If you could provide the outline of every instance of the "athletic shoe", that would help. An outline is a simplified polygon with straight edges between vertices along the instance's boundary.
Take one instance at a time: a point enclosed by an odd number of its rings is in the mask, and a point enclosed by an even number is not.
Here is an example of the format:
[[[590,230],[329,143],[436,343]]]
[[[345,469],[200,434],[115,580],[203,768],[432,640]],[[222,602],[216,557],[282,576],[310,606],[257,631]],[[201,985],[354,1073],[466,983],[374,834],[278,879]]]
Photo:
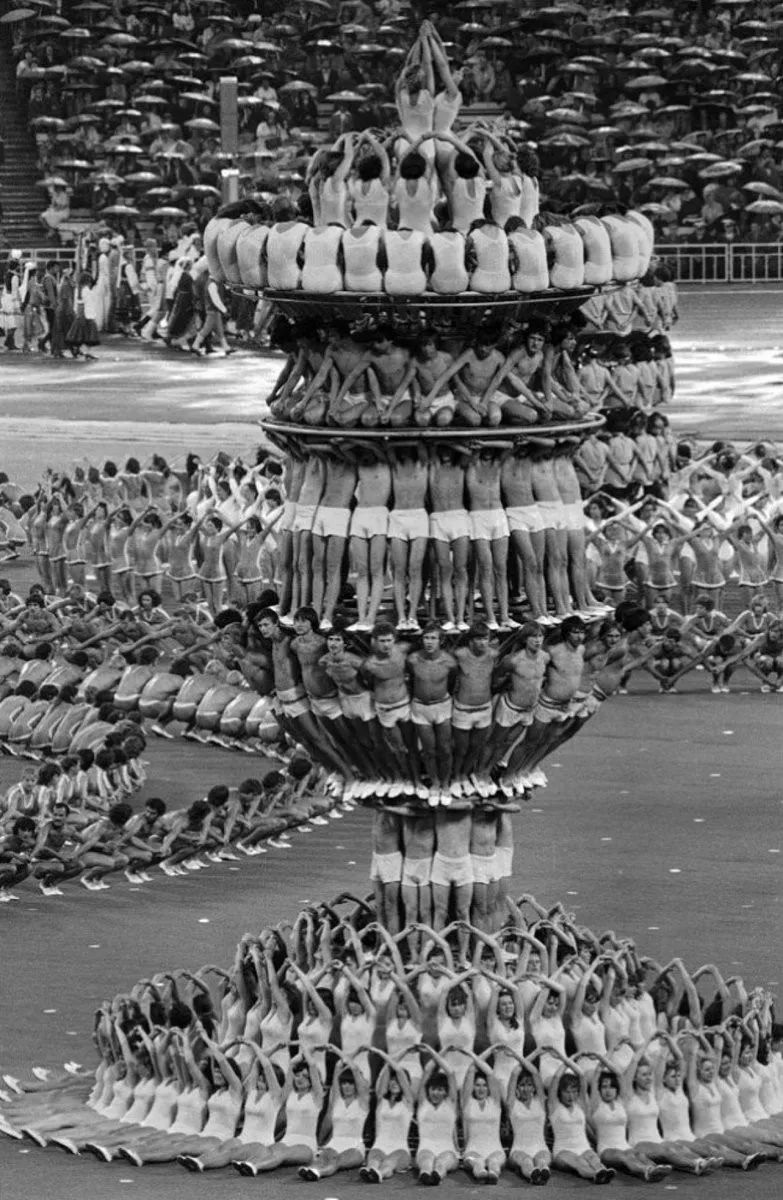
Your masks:
[[[20,1127],[20,1133],[25,1137],[33,1141],[39,1146],[44,1147],[47,1145],[47,1138],[40,1132],[34,1128],[26,1127]]]
[[[64,894],[61,889],[53,885],[46,885],[41,881],[39,884],[39,889],[42,895],[47,896],[61,896]]]
[[[320,1178],[320,1173],[316,1168],[308,1166],[303,1166],[298,1169],[298,1175],[302,1180],[309,1181],[318,1181]]]
[[[138,1167],[143,1166],[143,1161],[139,1153],[135,1150],[129,1147],[120,1147],[118,1150],[118,1154],[127,1161]]]
[[[109,1149],[97,1143],[89,1142],[85,1144],[84,1149],[91,1153],[100,1160],[110,1163],[113,1159],[113,1154]]]

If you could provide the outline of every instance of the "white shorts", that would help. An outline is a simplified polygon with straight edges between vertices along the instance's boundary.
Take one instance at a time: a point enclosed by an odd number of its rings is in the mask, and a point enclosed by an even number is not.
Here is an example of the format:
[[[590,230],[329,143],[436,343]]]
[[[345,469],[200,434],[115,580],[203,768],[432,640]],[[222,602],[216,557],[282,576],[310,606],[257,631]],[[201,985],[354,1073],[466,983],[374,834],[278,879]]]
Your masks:
[[[481,540],[494,540],[509,537],[509,527],[505,512],[502,508],[493,510],[477,510],[469,512],[470,537],[472,541]]]
[[[471,538],[471,529],[469,515],[466,509],[458,509],[431,513],[429,519],[429,535],[430,539],[451,543],[462,538]]]
[[[294,529],[297,512],[297,505],[295,501],[285,500],[283,507],[283,512],[277,526],[277,532],[291,531]]]
[[[375,716],[371,697],[369,692],[361,692],[356,694],[340,693],[340,705],[342,713],[346,718],[370,721]]]
[[[452,714],[452,701],[449,697],[444,700],[431,703],[424,702],[416,699],[412,700],[410,706],[411,718],[414,723],[420,725],[438,725],[450,722]]]
[[[278,691],[276,697],[283,715],[293,718],[306,714],[310,711],[310,702],[305,692],[299,687]]]
[[[338,695],[324,697],[309,697],[311,711],[314,715],[334,720],[343,716],[343,712]]]
[[[492,719],[492,702],[474,707],[461,706],[455,699],[452,706],[452,727],[463,731],[478,728],[486,728],[490,726]]]
[[[513,846],[497,846],[495,852],[496,866],[498,879],[510,878],[512,873],[513,850]]]
[[[544,724],[564,722],[572,715],[572,704],[571,700],[563,701],[556,701],[542,694],[534,712],[534,717],[537,722]]]
[[[432,401],[427,411],[431,414],[435,414],[440,411],[447,410],[453,413],[456,406],[456,399],[453,393],[448,390],[444,390],[437,395]]]
[[[449,858],[436,851],[433,856],[430,882],[444,886],[458,886],[471,885],[473,881],[473,875],[472,862],[470,854],[463,855],[458,858]]]
[[[416,858],[412,859],[405,857],[402,864],[402,884],[408,886],[427,886],[431,880],[432,858]]]
[[[382,883],[400,883],[403,872],[403,857],[400,850],[392,853],[380,854],[373,852],[371,860],[370,879]]]
[[[545,525],[538,505],[534,505],[511,507],[505,509],[510,532],[520,531],[525,532],[538,532],[544,529]]]
[[[389,705],[375,702],[375,712],[381,727],[391,728],[402,722],[411,721],[411,712],[410,703],[408,699]]]
[[[533,720],[533,709],[519,709],[510,702],[505,694],[501,694],[496,698],[494,709],[494,723],[504,728],[510,728],[517,725],[529,726]]]
[[[565,523],[565,528],[569,530],[585,530],[585,519],[583,505],[581,500],[562,505],[563,519]]]
[[[472,868],[473,880],[474,884],[488,884],[494,882],[499,878],[496,851],[489,855],[470,855]]]
[[[389,522],[389,511],[384,505],[374,507],[357,507],[352,514],[350,524],[350,536],[369,539],[375,536],[386,536]]]
[[[324,506],[317,506],[312,527],[313,534],[323,537],[335,536],[343,538],[347,537],[351,514],[349,509],[340,507]]]
[[[316,511],[316,505],[312,504],[308,504],[302,505],[297,503],[291,529],[293,533],[308,531],[312,529]]]
[[[537,504],[544,529],[566,529],[565,518],[565,507],[560,500],[539,500]]]
[[[427,512],[423,509],[392,509],[389,513],[388,532],[387,537],[408,541],[412,541],[420,538],[429,539],[429,522]]]

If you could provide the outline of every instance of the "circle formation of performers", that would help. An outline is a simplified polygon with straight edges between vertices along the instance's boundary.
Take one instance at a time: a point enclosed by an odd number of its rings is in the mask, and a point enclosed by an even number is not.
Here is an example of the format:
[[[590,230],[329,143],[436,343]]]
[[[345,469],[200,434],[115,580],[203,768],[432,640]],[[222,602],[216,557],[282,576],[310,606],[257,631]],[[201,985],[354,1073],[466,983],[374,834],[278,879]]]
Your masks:
[[[618,1171],[649,1183],[678,1173],[700,1177],[722,1168],[749,1171],[783,1156],[783,1059],[770,995],[706,964],[691,973],[679,957],[664,965],[640,954],[632,942],[578,926],[559,904],[547,911],[530,895],[504,901],[504,926],[492,937],[462,918],[438,932],[423,918],[391,935],[370,903],[344,893],[331,902],[307,907],[295,921],[242,937],[229,971],[213,966],[156,975],[100,1006],[94,1028],[100,1063],[93,1074],[70,1062],[61,1072],[37,1071],[28,1081],[4,1077],[9,1094],[0,1104],[0,1133],[108,1161],[123,1159],[137,1166],[172,1161],[198,1174],[230,1166],[250,1178],[287,1166],[310,1183],[351,1170],[366,1184],[378,1184],[415,1167],[420,1185],[435,1186],[460,1167],[476,1183],[497,1184],[505,1169],[538,1186],[560,1172],[608,1185]]]

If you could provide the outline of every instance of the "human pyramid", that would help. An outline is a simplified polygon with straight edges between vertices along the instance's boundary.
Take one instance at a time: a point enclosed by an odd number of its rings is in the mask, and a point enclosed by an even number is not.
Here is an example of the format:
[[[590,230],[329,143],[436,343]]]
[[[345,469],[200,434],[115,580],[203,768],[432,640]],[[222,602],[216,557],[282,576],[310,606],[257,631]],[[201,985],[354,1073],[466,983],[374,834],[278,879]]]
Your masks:
[[[242,937],[230,971],[213,965],[155,975],[101,1006],[94,1025],[100,1063],[93,1074],[70,1062],[61,1073],[36,1068],[29,1081],[3,1076],[0,1133],[110,1162],[122,1158],[138,1166],[175,1161],[194,1173],[232,1166],[246,1177],[289,1166],[313,1183],[342,1171],[357,1171],[363,1183],[378,1184],[415,1166],[420,1185],[436,1186],[460,1166],[477,1183],[498,1184],[504,1168],[534,1185],[546,1185],[554,1170],[598,1184],[610,1183],[618,1171],[651,1183],[678,1172],[701,1176],[723,1167],[748,1171],[783,1158],[783,1068],[781,1027],[774,1023],[771,996],[707,964],[690,973],[680,958],[662,966],[613,933],[595,934],[557,905],[546,910],[531,895],[504,899],[501,921],[492,934],[460,918],[438,932],[423,918],[391,934],[371,902],[343,894],[331,902],[307,906],[294,921]]]

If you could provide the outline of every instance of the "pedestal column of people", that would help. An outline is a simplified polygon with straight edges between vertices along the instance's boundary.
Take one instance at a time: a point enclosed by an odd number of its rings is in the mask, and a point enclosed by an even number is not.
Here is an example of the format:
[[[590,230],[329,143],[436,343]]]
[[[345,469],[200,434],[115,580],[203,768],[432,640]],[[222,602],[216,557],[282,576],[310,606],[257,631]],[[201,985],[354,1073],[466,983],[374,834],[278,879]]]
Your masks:
[[[479,442],[444,442],[428,447],[421,440],[390,445],[348,438],[323,446],[309,444],[306,452],[291,441],[288,450],[285,509],[277,525],[281,615],[289,615],[302,605],[313,605],[323,630],[331,626],[342,592],[348,563],[355,578],[356,631],[369,631],[377,619],[384,594],[387,567],[391,575],[396,628],[417,633],[426,594],[434,615],[439,601],[446,633],[464,632],[479,612],[491,631],[518,627],[510,613],[525,592],[530,617],[544,624],[556,623],[576,611],[589,618],[603,615],[609,610],[594,599],[587,584],[584,513],[573,458],[582,440],[577,436],[483,445]]]
[[[476,621],[459,644],[447,648],[440,625],[428,624],[415,648],[399,640],[392,624],[380,620],[372,630],[368,654],[356,653],[342,625],[321,634],[313,608],[303,606],[294,615],[294,636],[287,633],[274,609],[263,610],[257,617],[261,636],[270,643],[278,718],[285,732],[322,762],[325,754],[348,782],[346,797],[410,801],[417,809],[470,809],[473,801],[524,793],[543,778],[536,770],[544,757],[574,733],[618,687],[625,672],[646,659],[651,651],[649,615],[643,610],[624,610],[623,627],[608,625],[585,659],[585,623],[577,616],[567,617],[560,626],[560,637],[545,648],[542,626],[530,621],[499,645],[484,622]],[[392,852],[379,846],[380,855]]]
[[[365,1184],[378,1184],[415,1166],[420,1184],[435,1187],[460,1166],[475,1183],[497,1184],[505,1168],[533,1185],[547,1184],[553,1171],[608,1185],[618,1171],[649,1183],[678,1172],[700,1177],[724,1167],[744,1171],[780,1161],[783,1150],[783,1029],[774,1022],[773,996],[707,964],[691,973],[679,957],[664,965],[642,955],[631,941],[578,926],[559,904],[547,909],[528,894],[506,902],[504,928],[492,937],[462,918],[439,932],[420,919],[393,933],[381,924],[372,903],[344,893],[330,902],[307,908],[294,922],[242,936],[229,971],[214,965],[156,975],[102,1005],[94,1023],[99,1062],[94,1073],[75,1066],[25,1080],[4,1076],[10,1094],[0,1106],[0,1133],[77,1153],[89,1151],[101,1162],[174,1163],[198,1173],[230,1166],[249,1178],[289,1165],[308,1183],[353,1170]]]

